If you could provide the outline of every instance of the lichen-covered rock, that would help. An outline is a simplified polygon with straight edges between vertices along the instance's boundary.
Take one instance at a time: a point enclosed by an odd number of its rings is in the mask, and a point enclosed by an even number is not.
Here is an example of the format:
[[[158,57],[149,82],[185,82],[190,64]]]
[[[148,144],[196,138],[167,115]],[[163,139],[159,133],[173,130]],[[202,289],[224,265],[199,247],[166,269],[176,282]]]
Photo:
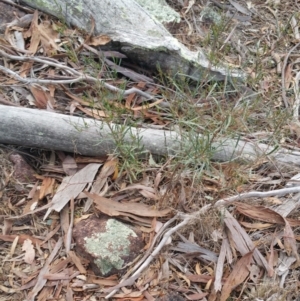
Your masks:
[[[104,216],[99,218],[95,216],[91,216],[91,217],[76,224],[73,231],[73,236],[76,243],[76,252],[81,256],[90,261],[90,265],[95,274],[99,276],[108,276],[114,274],[122,274],[126,272],[125,268],[134,260],[144,247],[144,244],[141,231],[115,219]]]

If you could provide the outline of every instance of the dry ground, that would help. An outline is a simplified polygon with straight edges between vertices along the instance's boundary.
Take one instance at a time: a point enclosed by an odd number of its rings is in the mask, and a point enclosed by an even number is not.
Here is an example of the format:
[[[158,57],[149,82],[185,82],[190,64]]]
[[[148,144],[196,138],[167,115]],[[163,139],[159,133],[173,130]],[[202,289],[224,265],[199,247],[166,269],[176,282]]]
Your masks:
[[[299,58],[300,38],[299,34],[300,4],[296,1],[171,1],[167,2],[182,14],[181,24],[168,25],[169,30],[184,44],[192,49],[201,48],[215,65],[222,62],[245,71],[249,76],[243,92],[234,88],[231,83],[192,82],[164,77],[158,74],[146,74],[155,80],[154,85],[128,80],[94,56],[92,52],[79,46],[78,37],[86,38],[85,34],[68,28],[59,20],[43,15],[23,27],[26,47],[35,49],[35,56],[52,56],[76,70],[80,69],[118,87],[136,87],[160,96],[170,105],[163,109],[156,107],[142,109],[139,95],[133,95],[123,98],[104,89],[84,83],[54,87],[48,84],[45,90],[24,85],[0,72],[0,103],[48,110],[92,118],[104,118],[126,124],[184,130],[190,133],[188,147],[171,158],[151,158],[140,160],[135,148],[122,145],[109,158],[85,158],[78,155],[2,145],[0,155],[0,213],[2,228],[0,239],[0,280],[1,300],[26,300],[37,296],[36,300],[104,300],[108,290],[123,278],[119,275],[105,279],[98,277],[86,266],[86,273],[67,278],[63,269],[78,273],[78,266],[68,258],[65,240],[50,263],[46,261],[65,232],[61,214],[53,211],[44,222],[44,211],[32,213],[33,206],[41,207],[52,200],[61,181],[75,168],[76,172],[89,163],[101,162],[112,171],[105,174],[102,196],[124,202],[137,202],[159,209],[172,208],[173,213],[163,218],[153,219],[148,227],[144,225],[145,253],[155,235],[154,226],[169,221],[178,213],[182,214],[167,229],[186,223],[173,234],[171,243],[163,247],[134,283],[118,291],[111,299],[122,300],[153,300],[157,298],[178,300],[299,300],[299,215],[297,194],[251,198],[246,198],[223,208],[207,208],[221,199],[251,191],[264,192],[283,188],[299,170],[299,165],[279,167],[269,153],[256,161],[213,162],[211,143],[218,137],[238,137],[298,151],[300,134],[299,116]],[[1,65],[29,77],[32,69],[40,77],[55,76],[52,68],[39,69],[37,64],[26,65],[22,61],[3,59],[0,55]],[[88,214],[99,213],[93,206],[87,207],[83,199],[75,199],[74,217],[79,219]],[[53,46],[42,38],[33,46],[36,29],[29,31],[34,21],[41,31],[47,31],[53,43],[59,37],[60,43],[53,53]],[[1,49],[9,53],[12,49],[6,34],[1,39]],[[47,281],[40,287],[43,277],[41,271],[46,265],[50,266]],[[194,138],[199,132],[208,138],[200,143]],[[203,212],[195,217],[193,213],[206,208]],[[57,278],[53,280],[49,275],[54,271]],[[255,93],[255,97],[247,97],[247,92]],[[94,99],[102,99],[102,103],[96,103]],[[298,185],[296,179],[289,185]]]

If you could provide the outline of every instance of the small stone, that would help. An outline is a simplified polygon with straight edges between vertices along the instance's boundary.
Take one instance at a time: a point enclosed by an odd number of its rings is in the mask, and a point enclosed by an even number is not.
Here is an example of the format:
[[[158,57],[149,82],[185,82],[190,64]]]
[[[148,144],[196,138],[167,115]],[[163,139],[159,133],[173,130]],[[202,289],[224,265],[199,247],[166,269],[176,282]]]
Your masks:
[[[76,243],[76,252],[84,258],[90,261],[90,266],[96,275],[105,277],[114,274],[123,274],[126,272],[125,268],[129,266],[130,268],[130,263],[137,257],[144,247],[144,243],[142,237],[142,232],[129,225],[112,218],[103,215],[99,218],[93,215],[87,219],[81,221],[75,225],[73,232],[73,236]]]
[[[21,155],[16,153],[12,153],[9,157],[10,161],[14,164],[14,171],[13,175],[16,180],[22,183],[27,183],[31,182],[35,180],[35,176],[34,178],[35,171],[33,169],[25,160]]]

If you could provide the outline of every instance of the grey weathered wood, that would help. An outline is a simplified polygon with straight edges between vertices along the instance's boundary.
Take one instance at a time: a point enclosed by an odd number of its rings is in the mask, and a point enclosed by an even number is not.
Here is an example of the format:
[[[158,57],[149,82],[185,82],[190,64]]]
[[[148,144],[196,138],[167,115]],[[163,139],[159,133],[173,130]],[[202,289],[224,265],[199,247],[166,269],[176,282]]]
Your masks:
[[[111,154],[115,149],[116,145],[112,132],[120,134],[122,131],[120,126],[115,124],[109,124],[89,118],[83,118],[55,113],[42,110],[14,107],[0,105],[0,143],[12,144],[73,152],[91,156]],[[133,128],[126,128],[123,143],[133,144],[133,137],[143,136],[142,145],[149,151],[154,154],[168,154],[172,147],[176,147],[177,134],[173,132],[167,132],[150,129],[145,130]]]
[[[159,66],[162,71],[171,75],[181,74],[199,80],[208,74],[208,78],[218,80],[223,80],[226,76],[241,79],[246,77],[240,70],[234,70],[225,66],[213,66],[207,59],[204,54],[200,49],[196,52],[188,49],[169,33],[166,29],[151,12],[143,7],[134,0],[80,0],[76,1],[70,0],[23,0],[23,2],[35,8],[53,15],[68,23],[83,29],[89,32],[92,24],[91,18],[95,19],[95,27],[94,34],[98,35],[105,34],[111,37],[113,41],[111,47],[116,50],[121,51],[134,61],[139,63],[150,69],[155,69]]]
[[[117,146],[112,134],[112,130],[120,133],[121,128],[117,125],[91,119],[59,114],[42,110],[14,107],[0,105],[0,143],[11,144],[80,153],[81,155],[95,156],[104,155],[113,153]],[[123,128],[124,137],[122,144],[134,145],[136,142],[136,138],[139,138],[140,144],[147,151],[157,155],[175,155],[180,147],[181,143],[188,143],[179,134],[173,131],[168,131],[153,129],[139,129],[132,127]],[[226,138],[215,141],[212,145],[214,152],[211,159],[219,161],[228,161],[236,159],[251,160],[255,160],[261,156],[270,153],[274,147],[263,144],[257,144],[241,140],[227,139]],[[300,153],[288,151],[284,149],[280,149],[270,155],[275,164],[283,163],[292,166],[300,166]],[[199,139],[208,139],[206,138],[199,135]]]

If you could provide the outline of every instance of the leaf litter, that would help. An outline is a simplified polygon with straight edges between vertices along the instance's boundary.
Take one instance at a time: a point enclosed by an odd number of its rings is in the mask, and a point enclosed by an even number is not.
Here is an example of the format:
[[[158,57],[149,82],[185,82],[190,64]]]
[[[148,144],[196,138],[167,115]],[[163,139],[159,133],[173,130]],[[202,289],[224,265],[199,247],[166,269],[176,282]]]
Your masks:
[[[181,173],[181,180],[174,179],[170,168],[154,162],[135,183],[128,183],[125,172],[121,172],[117,158],[111,157],[101,159],[77,157],[54,152],[54,162],[46,151],[42,175],[36,175],[36,182],[18,181],[13,177],[11,164],[1,157],[1,175],[0,191],[4,206],[0,216],[4,226],[0,236],[2,261],[0,287],[8,301],[13,294],[14,300],[39,300],[80,299],[104,298],[109,292],[116,291],[110,296],[119,300],[153,300],[176,290],[188,300],[226,300],[230,297],[250,300],[265,299],[288,300],[288,296],[277,290],[283,288],[292,295],[298,292],[299,256],[297,238],[299,241],[297,206],[298,196],[283,198],[284,194],[297,192],[297,179],[290,179],[295,190],[276,195],[282,203],[270,203],[266,196],[246,194],[250,190],[267,190],[282,189],[284,183],[292,174],[285,176],[274,170],[266,178],[265,162],[260,162],[247,185],[240,185],[234,182],[234,167],[229,163],[222,166],[212,164],[215,175],[204,173],[202,183],[196,190],[192,179]],[[87,57],[104,57],[106,65],[96,74],[88,74],[90,80],[95,83],[97,77],[104,82],[107,89],[127,85],[123,102],[116,102],[118,96],[106,92],[107,104],[116,111],[123,110],[137,119],[145,117],[150,125],[169,128],[169,115],[158,106],[169,107],[169,103],[155,84],[153,78],[116,64],[110,58],[126,58],[119,52],[100,51],[94,47],[105,44],[111,40],[107,36],[85,37],[76,29],[70,30],[45,15],[41,19],[36,11],[6,25],[5,37],[1,43],[1,56],[10,62],[10,70],[19,70],[8,76],[3,76],[0,81],[7,88],[1,92],[1,104],[31,106],[49,111],[77,113],[99,119],[108,118],[105,108],[94,100],[103,96],[88,82],[80,85],[75,83],[85,78],[85,74],[78,71],[85,63],[88,68]],[[143,228],[146,244],[143,261],[131,266],[126,276],[115,275],[105,278],[94,276],[85,259],[80,257],[72,249],[72,228],[77,219],[84,218],[83,212],[102,214],[117,217]],[[220,49],[229,43],[237,53],[225,53],[224,60],[232,65],[241,66],[241,57],[252,51],[257,39],[257,32],[272,31],[272,22],[267,27],[264,20],[278,13],[265,3],[228,1],[227,5],[211,1],[234,22],[252,22],[243,36],[236,26],[223,39]],[[294,86],[296,61],[286,63],[291,55],[278,44],[278,48],[272,48],[270,54],[278,64],[275,69],[270,69],[260,84],[264,95],[273,88],[283,92],[283,102],[287,96],[286,91]],[[191,0],[189,6],[182,9],[188,26],[183,26],[182,42],[190,45],[204,44],[212,20],[205,15],[200,23],[193,16],[200,8]],[[30,83],[30,70],[38,71],[45,82],[37,79],[22,90],[9,87],[23,81]],[[128,83],[124,78],[109,79],[108,67],[134,81]],[[287,127],[297,144],[299,139],[297,123],[290,123]],[[297,15],[291,18],[293,35],[298,39]],[[278,80],[274,74],[282,74],[282,81],[278,85]],[[274,2],[277,11],[285,11],[279,4]],[[249,72],[253,78],[258,71],[250,68]],[[256,132],[251,137],[263,135],[267,140],[267,134]],[[235,195],[233,200],[224,203],[229,195]],[[219,231],[219,235],[213,240],[213,230]],[[235,187],[227,190],[226,183],[231,183]],[[218,200],[215,209],[210,199]],[[287,139],[286,144],[293,146],[292,139]],[[263,293],[259,291],[264,285],[268,286]],[[21,54],[31,54],[32,58],[26,58]],[[246,192],[243,197],[235,192]],[[154,101],[146,103],[143,97]],[[264,199],[250,200],[253,196]],[[217,173],[219,167],[225,173]],[[63,86],[72,83],[73,87]],[[1,69],[6,75],[7,69]],[[120,87],[115,90],[123,92]]]

